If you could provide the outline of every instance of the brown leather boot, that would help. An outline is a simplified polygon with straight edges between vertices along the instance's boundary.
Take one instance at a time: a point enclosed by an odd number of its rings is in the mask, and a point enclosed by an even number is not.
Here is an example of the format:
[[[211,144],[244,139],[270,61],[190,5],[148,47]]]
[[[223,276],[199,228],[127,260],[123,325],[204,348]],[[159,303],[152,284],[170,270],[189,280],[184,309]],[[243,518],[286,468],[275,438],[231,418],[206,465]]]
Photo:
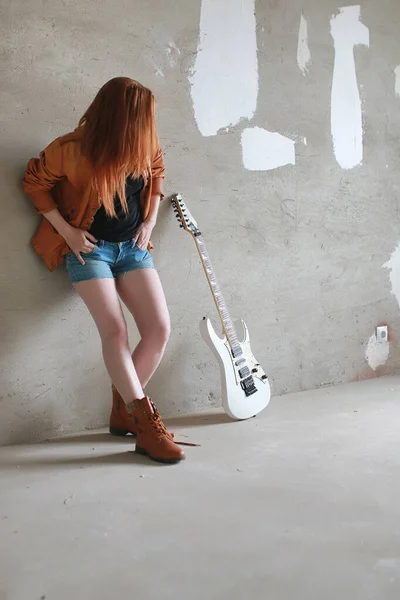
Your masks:
[[[165,463],[176,463],[185,459],[185,454],[174,441],[172,434],[168,432],[154,403],[147,396],[141,399],[137,399],[125,406],[127,411],[133,417],[137,433],[136,447],[135,451],[140,454],[148,456],[155,461]]]
[[[110,425],[109,430],[112,435],[119,436],[125,436],[129,433],[136,436],[137,430],[133,416],[127,412],[125,404],[121,396],[114,386],[112,387],[113,403],[110,419]]]

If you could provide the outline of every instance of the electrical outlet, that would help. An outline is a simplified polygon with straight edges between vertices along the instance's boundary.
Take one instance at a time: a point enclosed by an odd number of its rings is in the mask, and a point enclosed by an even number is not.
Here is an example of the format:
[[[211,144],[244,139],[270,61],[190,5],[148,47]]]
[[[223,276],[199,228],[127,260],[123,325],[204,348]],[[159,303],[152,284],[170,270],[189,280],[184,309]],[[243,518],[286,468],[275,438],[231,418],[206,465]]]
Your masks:
[[[388,327],[386,326],[380,326],[376,327],[376,336],[377,342],[383,343],[388,341]]]

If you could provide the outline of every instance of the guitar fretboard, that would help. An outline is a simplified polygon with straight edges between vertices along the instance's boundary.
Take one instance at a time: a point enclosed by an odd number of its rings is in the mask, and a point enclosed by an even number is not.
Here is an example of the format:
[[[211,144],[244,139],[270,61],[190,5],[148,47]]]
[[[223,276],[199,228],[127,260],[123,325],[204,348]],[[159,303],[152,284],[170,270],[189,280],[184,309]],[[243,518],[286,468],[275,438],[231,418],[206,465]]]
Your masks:
[[[201,235],[197,235],[195,240],[199,253],[217,308],[222,323],[223,329],[227,337],[234,355],[238,355],[242,354],[239,342],[237,336],[236,330],[230,316],[223,296],[219,285],[206,247]]]

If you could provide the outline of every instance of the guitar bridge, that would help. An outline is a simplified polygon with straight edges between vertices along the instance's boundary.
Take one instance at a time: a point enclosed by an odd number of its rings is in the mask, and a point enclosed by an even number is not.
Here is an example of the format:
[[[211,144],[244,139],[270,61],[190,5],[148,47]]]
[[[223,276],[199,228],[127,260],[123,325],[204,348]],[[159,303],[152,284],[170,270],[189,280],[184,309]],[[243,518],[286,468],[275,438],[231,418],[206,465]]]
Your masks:
[[[254,383],[253,377],[251,376],[250,376],[240,382],[241,386],[246,396],[250,396],[257,392],[257,389]]]

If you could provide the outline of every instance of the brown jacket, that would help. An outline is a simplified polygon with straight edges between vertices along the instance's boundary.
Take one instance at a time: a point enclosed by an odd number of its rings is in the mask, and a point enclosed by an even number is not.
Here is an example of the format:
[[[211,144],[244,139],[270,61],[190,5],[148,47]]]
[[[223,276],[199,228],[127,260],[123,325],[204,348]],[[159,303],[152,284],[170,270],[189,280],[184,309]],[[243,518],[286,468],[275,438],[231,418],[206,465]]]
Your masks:
[[[23,188],[34,204],[38,213],[42,214],[58,208],[65,220],[75,227],[88,230],[101,204],[97,194],[91,185],[92,169],[87,160],[81,155],[80,148],[81,129],[77,128],[74,132],[56,139],[40,153],[40,158],[32,158],[28,163],[23,180]],[[32,241],[33,247],[44,260],[50,271],[55,270],[63,261],[64,257],[70,250],[64,239],[44,217]],[[165,168],[161,149],[158,149],[149,171],[141,197],[143,219],[147,216],[150,206],[150,198],[152,194],[162,194]]]

